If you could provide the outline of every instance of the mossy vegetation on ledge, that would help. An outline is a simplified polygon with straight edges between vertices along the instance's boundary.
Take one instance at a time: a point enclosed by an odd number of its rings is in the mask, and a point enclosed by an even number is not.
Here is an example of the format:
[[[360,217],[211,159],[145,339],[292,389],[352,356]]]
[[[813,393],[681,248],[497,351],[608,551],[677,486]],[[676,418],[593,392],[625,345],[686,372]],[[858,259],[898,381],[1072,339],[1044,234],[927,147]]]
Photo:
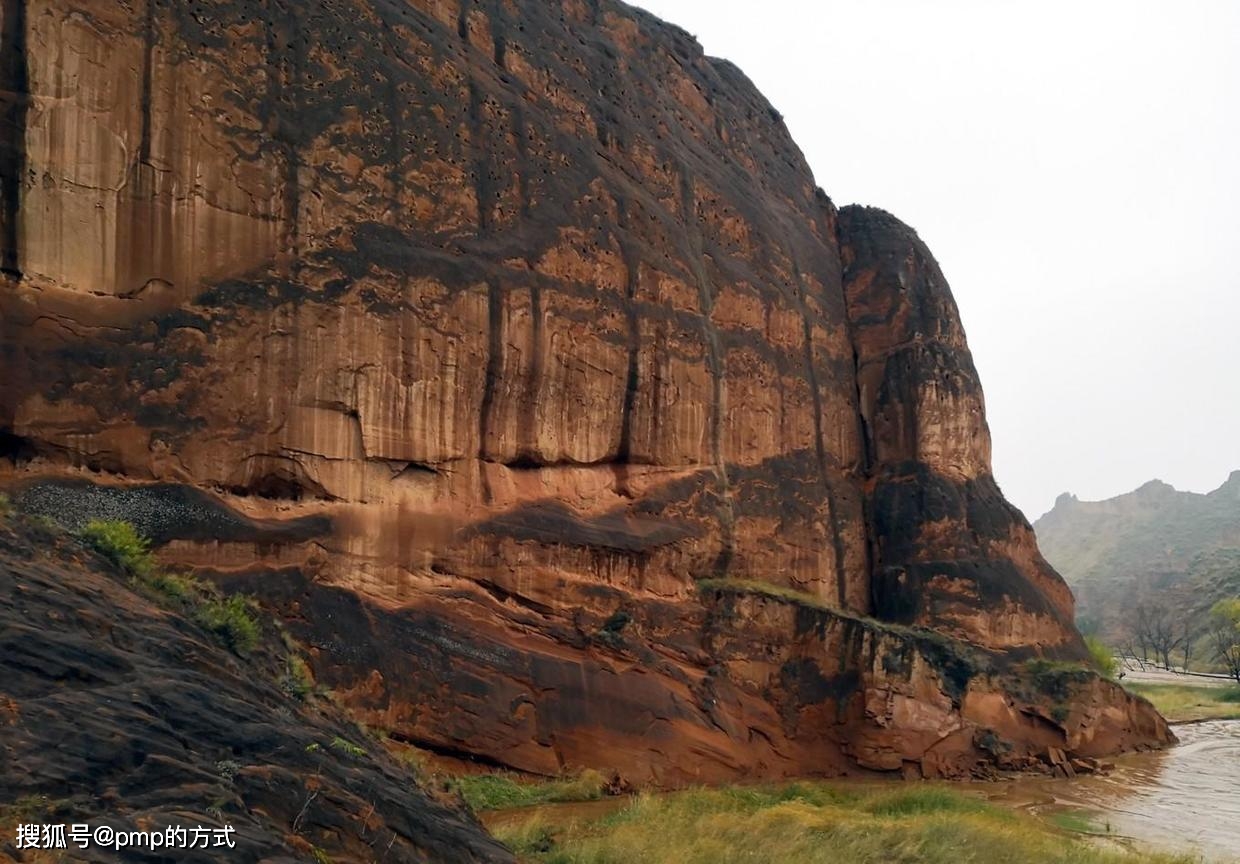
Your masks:
[[[759,581],[727,578],[701,580],[696,584],[701,593],[717,592],[736,595],[756,595],[792,604],[802,609],[838,620],[846,627],[862,629],[878,636],[889,637],[917,650],[938,671],[946,692],[957,702],[963,695],[973,677],[991,672],[993,665],[987,653],[932,630],[881,621],[835,608],[820,598],[803,591]]]
[[[1031,684],[1036,693],[1050,698],[1057,702],[1063,702],[1070,699],[1076,688],[1101,676],[1096,670],[1080,663],[1036,658],[1025,662],[1020,668],[1024,678]]]
[[[754,594],[787,601],[803,606],[829,612],[841,618],[853,618],[857,617],[833,607],[815,595],[788,587],[755,580],[728,578],[711,578],[699,580],[696,584],[699,591],[703,593],[714,591],[738,594]]]
[[[592,820],[557,819],[554,810],[495,825],[495,835],[529,864],[627,864],[638,861],[653,864],[724,864],[759,861],[769,864],[884,864],[895,861],[925,864],[1106,864],[1187,864],[1196,858],[1108,850],[1038,818],[997,807],[968,794],[933,786],[844,787],[823,783],[798,783],[785,786],[688,791],[661,796],[641,796],[616,812]]]

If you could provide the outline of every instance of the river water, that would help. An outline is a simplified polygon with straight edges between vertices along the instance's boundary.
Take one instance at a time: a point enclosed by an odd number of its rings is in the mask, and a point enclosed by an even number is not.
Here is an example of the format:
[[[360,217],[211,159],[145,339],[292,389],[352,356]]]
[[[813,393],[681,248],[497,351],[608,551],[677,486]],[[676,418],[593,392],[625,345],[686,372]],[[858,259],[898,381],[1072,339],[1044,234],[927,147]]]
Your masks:
[[[982,794],[993,801],[1044,815],[1067,811],[1086,812],[1098,826],[1116,835],[1170,851],[1196,851],[1210,861],[1240,861],[1240,721],[1231,720],[1179,725],[1174,728],[1181,744],[1165,751],[1130,755],[1117,759],[1115,770],[1105,775],[1063,780],[1024,778],[992,786]]]
[[[1104,775],[1062,779],[1027,776],[1006,781],[966,784],[966,788],[994,802],[1050,819],[1061,812],[1086,815],[1109,842],[1146,846],[1174,852],[1196,852],[1209,862],[1240,862],[1240,721],[1230,719],[1175,726],[1181,744],[1166,751],[1126,755],[1115,760],[1115,769]],[[596,819],[624,806],[628,799],[612,798],[595,801],[545,805],[483,814],[483,822],[493,829],[501,825],[522,822],[536,814],[551,823]]]

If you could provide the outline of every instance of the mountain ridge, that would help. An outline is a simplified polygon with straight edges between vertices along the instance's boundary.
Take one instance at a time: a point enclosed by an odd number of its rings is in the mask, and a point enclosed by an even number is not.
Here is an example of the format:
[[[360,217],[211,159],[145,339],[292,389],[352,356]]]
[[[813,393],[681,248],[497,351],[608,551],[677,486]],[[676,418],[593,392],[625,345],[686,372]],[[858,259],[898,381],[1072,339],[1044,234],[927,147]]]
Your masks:
[[[1214,601],[1240,592],[1240,572],[1232,559],[1240,555],[1240,471],[1232,471],[1222,484],[1206,493],[1177,490],[1160,480],[1151,480],[1132,491],[1098,501],[1082,501],[1066,494],[1059,497],[1054,508],[1033,524],[1042,550],[1078,596],[1078,615],[1094,620],[1117,638],[1124,618],[1130,620],[1137,604],[1155,601],[1162,591],[1184,596],[1173,601],[1178,613],[1201,617]]]

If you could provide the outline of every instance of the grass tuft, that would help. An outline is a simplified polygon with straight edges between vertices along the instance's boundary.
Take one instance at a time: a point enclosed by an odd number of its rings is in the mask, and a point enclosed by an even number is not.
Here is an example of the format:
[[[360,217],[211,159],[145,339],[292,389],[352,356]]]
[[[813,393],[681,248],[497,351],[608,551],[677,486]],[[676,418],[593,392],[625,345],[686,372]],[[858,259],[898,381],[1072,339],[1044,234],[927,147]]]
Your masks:
[[[936,813],[999,813],[994,808],[980,800],[936,787],[912,787],[878,796],[864,805],[865,811],[878,816],[904,817]]]
[[[333,749],[346,755],[354,759],[358,759],[367,755],[366,750],[342,737],[336,735],[329,744]]]
[[[116,565],[130,577],[142,579],[149,578],[155,571],[155,560],[150,550],[149,540],[141,536],[131,523],[119,520],[91,520],[80,532],[81,538],[90,546]]]
[[[601,773],[588,769],[575,777],[554,780],[534,781],[520,780],[509,774],[483,774],[460,777],[456,782],[457,787],[469,805],[478,811],[521,807],[540,804],[593,800],[603,797],[606,781]]]
[[[201,600],[194,614],[195,620],[202,626],[213,633],[228,647],[239,655],[246,656],[257,648],[260,636],[260,625],[253,613],[251,599],[238,593],[224,598],[208,592]]]
[[[1056,827],[1065,832],[1088,835],[1102,833],[1099,828],[1088,815],[1072,812],[1061,812],[1053,814],[1050,818],[1051,823]]]
[[[289,695],[297,699],[304,701],[312,694],[314,686],[313,678],[308,665],[303,658],[295,654],[289,654],[286,659],[286,668],[280,682],[282,689]]]

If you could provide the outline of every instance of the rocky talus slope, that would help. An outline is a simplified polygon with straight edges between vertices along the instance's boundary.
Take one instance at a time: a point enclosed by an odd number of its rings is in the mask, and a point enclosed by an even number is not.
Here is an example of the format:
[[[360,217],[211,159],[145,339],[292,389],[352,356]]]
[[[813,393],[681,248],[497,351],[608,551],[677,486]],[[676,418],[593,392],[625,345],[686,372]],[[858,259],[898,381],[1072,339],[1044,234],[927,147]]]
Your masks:
[[[0,340],[0,482],[23,508],[75,526],[99,513],[131,520],[160,544],[160,557],[256,595],[310,648],[314,670],[364,722],[436,752],[547,775],[582,766],[617,769],[637,783],[749,779],[873,769],[951,776],[1058,747],[1087,756],[1171,740],[1152,708],[1089,676],[1039,690],[1028,659],[1083,660],[1069,593],[993,480],[982,396],[955,305],[938,265],[912,230],[878,209],[836,208],[816,183],[778,115],[734,65],[706,56],[688,34],[613,0],[322,0],[207,0],[102,4],[76,0],[3,0]]]
[[[281,686],[288,651],[270,631],[250,657],[239,658],[157,596],[137,588],[110,564],[60,532],[19,517],[0,515],[0,830],[0,860],[17,860],[166,861],[509,862],[513,858],[457,803],[440,803],[419,790],[413,774],[323,699],[296,698]],[[117,831],[164,831],[167,826],[234,827],[234,849],[80,848],[73,842],[66,851],[19,851],[14,842],[17,823],[108,826]]]

